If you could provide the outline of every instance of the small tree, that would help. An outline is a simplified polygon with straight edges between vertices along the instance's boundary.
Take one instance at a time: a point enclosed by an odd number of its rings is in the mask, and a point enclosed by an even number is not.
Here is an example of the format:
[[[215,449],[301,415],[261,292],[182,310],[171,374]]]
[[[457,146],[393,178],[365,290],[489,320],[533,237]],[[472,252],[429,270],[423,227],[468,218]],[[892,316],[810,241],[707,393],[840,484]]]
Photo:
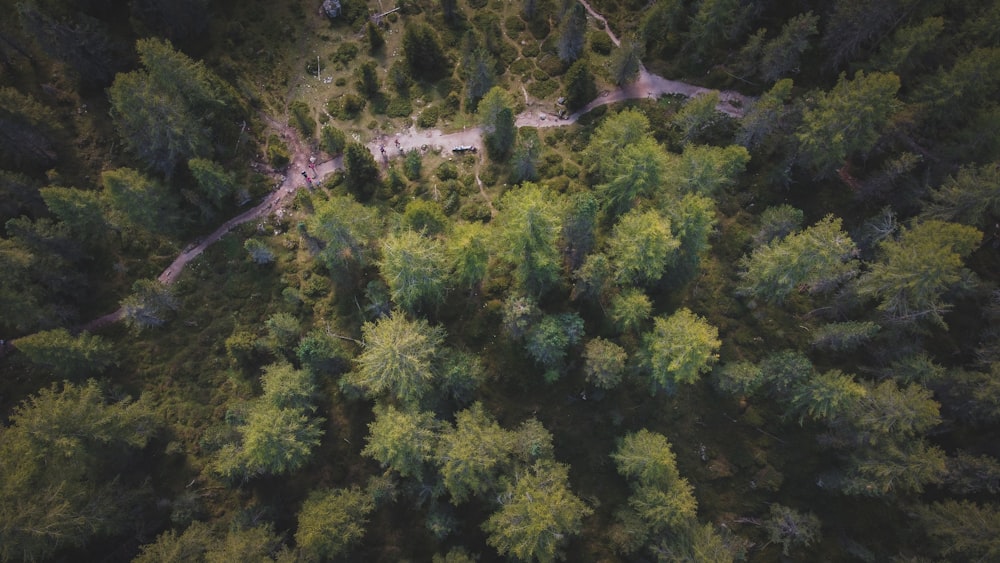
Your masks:
[[[500,498],[501,506],[482,527],[489,535],[487,542],[501,554],[524,560],[534,559],[546,563],[562,558],[559,549],[566,536],[579,533],[582,528],[583,518],[594,512],[571,492],[568,485],[568,467],[562,464],[540,461],[524,472],[518,475],[514,484]]]
[[[769,519],[764,521],[763,525],[768,534],[770,542],[781,545],[783,554],[787,557],[793,548],[809,546],[819,540],[821,523],[818,517],[811,513],[802,513],[791,508],[777,504],[771,504]]]
[[[390,393],[398,400],[408,405],[416,405],[431,387],[437,372],[437,357],[445,336],[444,330],[439,327],[433,327],[423,320],[410,321],[404,314],[396,312],[377,321],[365,323],[362,328],[364,349],[356,359],[356,370],[345,376],[346,382],[360,388],[368,397],[376,397]]]
[[[467,409],[456,414],[455,428],[448,428],[441,434],[436,458],[444,485],[451,496],[452,503],[458,504],[473,496],[481,496],[496,488],[500,471],[509,462],[513,447],[513,436],[497,424],[494,418],[485,411],[481,404],[477,402]]]
[[[439,430],[441,425],[430,412],[417,412],[399,411],[391,406],[377,406],[375,412],[376,420],[368,425],[369,433],[365,447],[361,454],[378,461],[382,465],[397,472],[403,477],[413,477],[419,480],[423,477],[425,465],[432,460],[437,447]]]
[[[121,305],[125,322],[132,330],[137,332],[150,328],[162,326],[179,307],[179,303],[168,286],[156,280],[137,280],[132,287],[132,294],[122,300]]]
[[[580,58],[570,66],[565,75],[565,105],[571,111],[578,111],[597,97],[597,88],[595,80],[586,58]]]
[[[368,494],[355,487],[351,489],[332,489],[316,491],[309,496],[298,513],[298,523],[295,535],[295,540],[300,549],[310,557],[325,560],[335,558],[343,554],[364,535],[368,515],[374,508],[374,502]]]
[[[17,339],[17,349],[26,355],[29,360],[50,370],[58,377],[64,378],[85,376],[102,372],[115,362],[113,348],[101,338],[85,331],[76,336],[71,335],[66,329],[56,329],[49,331],[43,331]]]
[[[372,197],[381,185],[378,166],[372,154],[363,144],[351,142],[346,145],[344,152],[344,174],[345,184],[348,190],[357,195],[359,199],[366,200]]]
[[[717,352],[722,343],[718,339],[718,330],[704,319],[685,308],[678,311],[668,318],[658,317],[654,319],[654,329],[644,335],[644,363],[650,374],[654,391],[657,387],[669,390],[673,389],[677,383],[694,383],[701,374],[708,371],[718,358]]]
[[[252,261],[257,264],[268,264],[273,262],[275,257],[274,254],[266,244],[260,240],[255,238],[245,240],[244,247],[248,253]]]
[[[389,287],[392,300],[403,309],[412,312],[426,306],[434,307],[444,301],[447,266],[443,245],[439,240],[425,237],[413,231],[405,231],[399,234],[391,234],[382,242],[382,258],[379,264],[380,274]]]
[[[610,389],[616,386],[621,380],[627,358],[627,354],[623,348],[613,342],[598,337],[587,342],[584,352],[584,373],[587,381],[599,388]]]
[[[656,210],[634,210],[625,214],[615,226],[608,242],[607,254],[618,283],[625,286],[654,284],[662,277],[680,243],[671,233],[669,220],[664,217]]]
[[[570,347],[579,342],[583,335],[583,320],[575,313],[566,313],[557,315],[546,315],[528,333],[525,345],[530,355],[546,369],[545,380],[550,383],[559,378],[564,367],[564,361]]]

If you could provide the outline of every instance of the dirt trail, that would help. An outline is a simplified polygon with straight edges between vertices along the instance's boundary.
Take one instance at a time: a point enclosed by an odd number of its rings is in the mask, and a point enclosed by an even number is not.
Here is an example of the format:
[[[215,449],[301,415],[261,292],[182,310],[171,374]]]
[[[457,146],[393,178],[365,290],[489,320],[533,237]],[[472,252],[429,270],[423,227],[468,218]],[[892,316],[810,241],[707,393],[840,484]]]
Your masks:
[[[277,185],[259,204],[220,225],[215,231],[185,248],[177,257],[157,278],[162,283],[170,285],[177,279],[184,267],[238,225],[269,215],[288,203],[299,188],[321,181],[343,167],[342,157],[315,164],[313,174],[308,170],[311,153],[291,127],[270,116],[264,116],[264,121],[283,138],[293,155],[285,176],[276,177]],[[654,98],[668,94],[681,94],[689,97],[714,91],[709,89],[667,79],[651,73],[641,66],[639,77],[634,83],[605,92],[579,111],[563,119],[551,113],[538,110],[528,110],[516,117],[516,126],[551,127],[572,125],[583,115],[597,107],[629,99]],[[392,135],[382,135],[366,145],[378,162],[387,163],[389,159],[401,157],[410,149],[447,151],[457,145],[474,146],[482,153],[482,130],[478,127],[465,128],[461,131],[445,133],[438,129],[419,130],[411,126],[408,130]],[[733,117],[741,117],[751,98],[733,91],[720,91],[720,102],[716,109]],[[119,309],[83,325],[83,330],[92,330],[119,321],[123,316],[123,310]],[[584,0],[580,1],[592,17],[605,23],[604,30],[615,45],[620,45],[620,40],[608,26],[604,17],[599,14]],[[477,169],[476,180],[492,214],[497,213],[479,178]]]

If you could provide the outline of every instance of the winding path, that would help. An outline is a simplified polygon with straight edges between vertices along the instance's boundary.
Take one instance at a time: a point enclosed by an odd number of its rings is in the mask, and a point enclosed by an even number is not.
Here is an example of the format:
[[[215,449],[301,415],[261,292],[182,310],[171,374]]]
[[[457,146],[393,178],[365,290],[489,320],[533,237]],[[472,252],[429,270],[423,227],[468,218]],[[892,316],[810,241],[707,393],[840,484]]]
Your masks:
[[[280,177],[280,184],[257,205],[223,223],[215,231],[185,248],[177,257],[157,278],[162,283],[171,284],[177,279],[184,267],[237,226],[269,214],[279,209],[292,199],[298,189],[314,182],[318,182],[343,167],[342,157],[315,164],[315,173],[308,182],[302,173],[308,166],[308,153],[298,140],[286,133],[285,140],[295,148],[287,176]],[[639,76],[635,82],[604,93],[577,112],[565,118],[543,111],[526,111],[516,117],[516,126],[551,127],[573,125],[583,115],[600,106],[631,99],[652,98],[670,94],[679,94],[690,97],[715,91],[682,82],[673,81],[648,72],[641,64]],[[475,146],[482,150],[482,130],[478,126],[449,133],[436,129],[420,130],[413,127],[406,131],[392,136],[383,136],[365,145],[377,160],[387,161],[390,156],[401,155],[412,149],[425,150],[432,147],[444,149],[459,145]],[[732,91],[719,91],[720,101],[717,110],[733,117],[740,117],[751,98]],[[85,324],[82,329],[90,331],[118,321],[123,317],[123,310],[119,309]],[[593,18],[605,23],[604,30],[615,45],[620,45],[620,40],[609,27],[604,17],[599,14],[584,0],[579,0]],[[281,126],[273,118],[264,117],[273,126]],[[491,212],[495,214],[492,202],[486,198]],[[0,346],[0,356],[7,349]],[[486,195],[480,182],[481,194]]]

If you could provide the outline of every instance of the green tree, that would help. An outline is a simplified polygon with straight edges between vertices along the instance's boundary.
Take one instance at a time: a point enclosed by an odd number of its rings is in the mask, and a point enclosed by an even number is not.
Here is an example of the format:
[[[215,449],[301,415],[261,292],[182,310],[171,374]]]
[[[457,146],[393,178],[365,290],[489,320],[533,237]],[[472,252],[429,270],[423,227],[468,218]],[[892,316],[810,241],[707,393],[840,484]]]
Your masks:
[[[435,379],[437,358],[445,336],[444,330],[440,327],[433,327],[424,320],[410,320],[398,312],[377,321],[365,323],[362,328],[364,349],[356,359],[356,370],[344,376],[347,382],[359,388],[370,398],[390,394],[405,405],[415,406],[429,390]]]
[[[793,83],[792,79],[783,79],[777,81],[772,88],[750,104],[740,120],[740,129],[736,137],[736,143],[750,149],[754,149],[784,130],[787,121],[786,117],[790,112],[788,102],[791,98]]]
[[[622,285],[647,285],[654,284],[662,277],[681,243],[673,237],[670,228],[670,221],[655,210],[641,211],[637,209],[626,213],[614,227],[607,244],[607,254],[617,282]]]
[[[661,532],[666,529],[675,529],[696,516],[697,504],[692,488],[685,478],[681,477],[676,467],[676,459],[669,442],[663,435],[644,429],[625,436],[611,457],[615,461],[618,473],[630,481],[633,491],[629,499],[629,505],[644,523],[655,532]]]
[[[881,135],[881,130],[898,107],[896,94],[900,87],[899,77],[891,73],[873,73],[866,75],[859,70],[851,81],[842,74],[836,86],[830,92],[818,92],[812,97],[815,101],[803,112],[803,121],[795,133],[803,159],[818,176],[825,176],[845,163],[846,159],[855,153],[867,154]]]
[[[25,167],[30,168],[51,166],[57,162],[58,156],[56,142],[59,122],[53,111],[31,97],[23,95],[13,88],[0,88],[0,163],[15,168]]]
[[[711,247],[709,239],[717,222],[715,201],[707,197],[694,194],[686,194],[677,201],[661,206],[670,221],[672,234],[680,243],[674,262],[676,276],[683,279],[684,275],[693,275],[703,256]]]
[[[703,318],[685,308],[679,310],[669,317],[655,317],[653,330],[643,335],[644,355],[644,364],[650,375],[654,390],[659,387],[669,391],[679,383],[694,383],[701,373],[707,372],[718,359],[717,352],[722,343],[718,339],[718,329],[711,325]]]
[[[403,39],[403,45],[405,61],[414,75],[426,79],[432,80],[443,77],[450,70],[448,60],[442,48],[437,35],[429,25],[421,23],[408,23],[405,27]]]
[[[437,202],[423,199],[414,199],[407,203],[403,216],[403,222],[412,230],[429,237],[433,237],[446,231],[449,226],[449,220]]]
[[[514,277],[519,288],[537,294],[542,294],[559,280],[562,260],[557,243],[561,235],[565,203],[563,199],[556,196],[544,187],[526,182],[520,188],[506,192],[500,202],[500,212],[495,220],[496,250],[498,257],[514,268]]]
[[[360,268],[368,267],[377,236],[381,234],[383,221],[379,213],[372,207],[364,206],[348,196],[334,196],[328,200],[317,203],[314,212],[306,221],[306,231],[309,236],[314,237],[318,248],[318,259],[331,273],[353,266]]]
[[[306,411],[315,411],[316,388],[312,372],[307,369],[297,369],[289,363],[282,362],[265,366],[261,378],[261,383],[263,391],[262,399],[281,409],[296,409]]]
[[[157,430],[158,422],[144,402],[125,399],[113,403],[108,401],[96,382],[92,380],[83,385],[66,384],[47,387],[25,400],[13,410],[7,426],[0,429],[0,559],[7,561],[30,561],[46,559],[62,549],[84,547],[94,536],[119,534],[130,524],[128,516],[142,503],[141,491],[118,481],[114,475],[131,470],[132,453],[142,449]]]
[[[559,551],[564,539],[581,531],[583,519],[594,512],[570,491],[568,484],[568,466],[558,463],[538,461],[531,468],[518,474],[515,481],[500,498],[501,507],[482,527],[489,535],[487,542],[501,554],[524,560],[534,559],[544,563],[563,558]]]
[[[740,291],[749,296],[772,302],[781,302],[798,287],[805,287],[812,293],[829,290],[843,280],[853,275],[857,268],[856,259],[857,250],[852,240],[841,228],[841,219],[828,215],[811,227],[776,240],[754,250],[752,254],[741,259],[743,285]]]
[[[611,174],[625,149],[630,146],[651,135],[649,120],[644,113],[634,109],[626,109],[604,119],[591,136],[588,144],[582,155],[582,162],[591,163],[591,170],[595,172],[601,180],[607,181],[611,179]]]
[[[643,55],[643,42],[635,36],[622,37],[620,46],[613,50],[608,62],[611,80],[616,85],[623,86],[634,82],[638,79],[642,65],[641,59]]]
[[[116,361],[111,345],[98,336],[92,335],[86,331],[74,336],[65,329],[55,329],[48,331],[43,331],[17,339],[17,347],[29,360],[50,370],[58,377],[64,378],[85,376],[102,372]]]
[[[495,160],[504,160],[514,145],[516,137],[515,117],[513,111],[514,101],[507,92],[498,87],[493,87],[480,99],[477,109],[480,124],[482,128],[487,150],[491,158]]]
[[[423,478],[428,463],[432,462],[437,446],[441,423],[435,419],[434,414],[430,412],[399,411],[392,407],[379,405],[375,409],[375,420],[368,425],[369,433],[362,454],[377,461],[383,466],[398,472],[402,477],[413,477],[418,480]]]
[[[247,475],[264,474],[274,475],[292,472],[302,467],[310,459],[313,449],[318,445],[324,432],[321,427],[323,419],[310,417],[302,409],[282,408],[269,400],[254,404],[249,411],[246,424],[241,430],[243,435],[243,443],[239,458],[245,466]]]
[[[541,148],[541,144],[536,131],[525,129],[519,133],[510,161],[511,172],[510,179],[512,183],[521,183],[527,181],[535,181],[538,177],[537,164]]]
[[[707,142],[709,135],[723,116],[716,108],[719,104],[719,93],[715,91],[698,93],[689,98],[679,111],[671,119],[672,125],[680,131],[680,137],[683,143]]]
[[[779,35],[764,45],[762,55],[760,76],[767,82],[773,82],[790,73],[798,72],[802,55],[809,46],[809,39],[818,33],[817,26],[820,17],[810,11],[793,17],[784,24]]]
[[[627,288],[614,296],[611,301],[609,315],[611,320],[620,331],[629,331],[638,329],[645,320],[649,318],[652,313],[652,304],[645,292],[637,288]]]
[[[572,112],[579,110],[597,97],[597,88],[595,80],[586,58],[579,58],[570,66],[565,75],[564,81],[565,103],[567,108]]]
[[[349,489],[329,489],[313,491],[303,504],[297,516],[297,525],[295,536],[296,545],[307,557],[323,560],[333,559],[342,555],[363,537],[368,516],[375,508],[373,500],[368,494],[356,487]]]
[[[324,151],[331,155],[337,155],[343,152],[347,144],[346,135],[339,129],[332,125],[327,124],[323,126],[320,132],[320,145]]]
[[[919,507],[917,517],[925,532],[932,537],[938,547],[937,553],[944,557],[961,556],[962,560],[977,561],[985,561],[994,560],[1000,557],[1000,546],[996,541],[997,534],[1000,533],[1000,512],[992,504],[980,504],[967,500],[947,500]]]
[[[393,302],[403,309],[412,312],[422,308],[436,306],[444,300],[447,269],[447,258],[442,244],[438,239],[428,238],[409,230],[396,234],[389,234],[382,242],[382,258],[379,263],[380,274],[389,287]]]
[[[743,4],[738,0],[698,0],[694,14],[690,20],[684,48],[690,53],[694,62],[703,66],[712,63],[711,57],[719,47],[727,43],[738,41],[745,32],[751,16],[751,6]]]
[[[933,16],[908,25],[901,26],[895,30],[891,38],[881,43],[879,50],[870,60],[873,67],[877,70],[885,72],[894,72],[905,78],[915,67],[919,67],[920,61],[924,56],[935,52],[938,48],[937,40],[945,29],[945,18],[938,16]]]
[[[460,223],[454,227],[451,234],[446,241],[445,249],[447,257],[451,265],[452,276],[456,283],[466,288],[475,288],[483,279],[486,274],[490,256],[489,234],[485,226],[481,223]]]
[[[369,52],[372,54],[377,54],[382,50],[385,44],[385,39],[383,34],[373,21],[367,21],[365,28],[365,34],[369,47]]]
[[[454,505],[462,503],[471,496],[482,496],[496,488],[500,470],[508,465],[513,447],[513,436],[498,425],[493,417],[477,402],[467,409],[456,414],[455,427],[445,429],[441,435],[436,457],[441,477]]]
[[[725,393],[735,396],[751,396],[765,383],[765,375],[760,366],[748,361],[739,361],[723,364],[713,371],[715,387]]]
[[[578,343],[584,334],[583,321],[576,313],[564,313],[556,315],[546,315],[528,332],[525,344],[526,349],[531,356],[547,370],[544,376],[545,380],[550,383],[558,379],[564,367],[564,363],[570,347]]]
[[[187,164],[190,171],[194,177],[201,194],[206,197],[218,208],[222,207],[225,199],[234,193],[236,186],[235,176],[231,172],[227,172],[221,165],[210,160],[202,159],[190,159]]]
[[[763,246],[777,239],[781,239],[792,233],[800,230],[804,219],[804,212],[786,204],[769,207],[762,212],[760,218],[760,227],[753,237],[752,241],[755,248]]]
[[[1000,217],[1000,163],[995,162],[978,167],[971,165],[962,166],[956,175],[950,176],[937,188],[931,192],[929,201],[922,214],[925,218],[962,223],[983,229]]]
[[[136,280],[132,287],[132,293],[121,301],[121,307],[126,325],[136,332],[149,328],[155,328],[163,325],[179,307],[179,303],[170,288],[157,280]]]
[[[565,63],[573,63],[582,55],[585,42],[585,34],[587,27],[587,18],[586,11],[582,4],[575,2],[563,17],[557,47],[558,57]]]
[[[973,284],[972,274],[962,266],[962,258],[972,252],[980,243],[983,235],[971,226],[928,220],[902,230],[898,238],[885,240],[879,246],[881,257],[858,281],[858,291],[862,296],[877,299],[879,303],[877,308],[895,321],[912,322],[925,318],[944,326],[942,314],[951,308],[942,298],[944,292]]]
[[[355,87],[360,95],[369,99],[374,97],[378,94],[381,87],[377,72],[377,63],[373,60],[368,60],[357,67],[354,72],[356,80]]]
[[[870,321],[861,322],[857,321],[847,321],[845,322],[829,323],[816,328],[812,334],[812,343],[814,347],[838,351],[846,351],[863,344],[872,338],[880,329],[879,325]]]
[[[168,193],[163,185],[138,171],[126,168],[102,171],[101,180],[104,187],[103,198],[109,207],[108,222],[119,228],[131,227],[158,233],[168,232],[177,220],[176,199]]]
[[[378,166],[371,152],[362,144],[355,142],[349,142],[344,149],[344,179],[347,189],[364,201],[368,200],[374,195],[381,185]]]
[[[301,324],[297,317],[287,312],[278,312],[273,314],[265,320],[264,325],[268,333],[268,337],[275,347],[279,349],[286,350],[292,347],[298,340],[301,334]]]
[[[253,561],[257,563],[286,560],[291,554],[282,545],[282,540],[275,534],[270,525],[263,525],[247,528],[231,528],[224,534],[212,529],[208,523],[194,520],[180,535],[172,529],[159,535],[155,542],[142,546],[139,554],[132,562],[137,563],[181,563],[191,561],[203,561],[207,563],[225,563],[231,561]]]
[[[195,157],[210,158],[218,141],[227,130],[227,124],[243,113],[232,90],[203,65],[174,50],[169,42],[156,39],[140,39],[136,45],[143,68],[124,74],[119,74],[108,91],[114,123],[127,148],[154,171],[170,177],[178,164]]]
[[[260,240],[255,238],[245,240],[244,244],[244,248],[248,253],[252,261],[257,264],[268,264],[273,262],[275,258],[274,254],[266,244]]]
[[[466,79],[466,93],[470,108],[475,108],[483,97],[493,88],[496,82],[496,63],[488,50],[480,46],[471,52],[466,63],[468,75]]]
[[[607,203],[610,213],[615,214],[625,212],[632,208],[640,197],[653,197],[663,191],[670,165],[670,159],[664,149],[651,137],[644,137],[623,148],[618,156],[602,174],[609,179],[607,183],[599,185],[598,189]]]
[[[838,370],[833,370],[811,378],[796,387],[793,391],[791,399],[791,408],[793,413],[799,413],[800,424],[806,417],[816,420],[829,421],[843,415],[846,410],[851,408],[867,395],[867,389],[862,385],[856,382],[853,375],[843,373]]]
[[[719,190],[735,185],[737,177],[744,171],[750,160],[750,155],[744,147],[733,145],[726,147],[718,147],[688,144],[684,148],[680,159],[675,159],[668,182],[679,186],[682,192],[689,192],[707,196],[715,195]]]
[[[302,338],[295,350],[296,356],[303,367],[318,375],[337,375],[346,370],[350,363],[351,354],[344,341],[332,334],[327,330],[314,329]]]
[[[770,508],[769,516],[762,524],[768,534],[770,542],[781,545],[783,554],[787,557],[793,548],[800,547],[807,547],[820,539],[821,521],[812,513],[803,513],[788,507],[773,503]]]
[[[586,380],[597,387],[603,389],[610,389],[618,385],[625,370],[627,354],[622,347],[613,342],[597,337],[587,342],[583,353],[584,363],[583,369]]]

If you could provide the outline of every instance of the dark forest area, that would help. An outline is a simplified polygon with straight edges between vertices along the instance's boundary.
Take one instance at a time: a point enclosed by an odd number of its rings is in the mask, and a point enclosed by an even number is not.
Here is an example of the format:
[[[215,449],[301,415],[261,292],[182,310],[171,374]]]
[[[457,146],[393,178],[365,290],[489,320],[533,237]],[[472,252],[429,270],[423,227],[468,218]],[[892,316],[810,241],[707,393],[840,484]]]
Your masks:
[[[0,0],[0,448],[0,561],[433,561],[756,562],[789,561],[1000,561],[1000,8],[997,0],[651,0],[243,0]]]

